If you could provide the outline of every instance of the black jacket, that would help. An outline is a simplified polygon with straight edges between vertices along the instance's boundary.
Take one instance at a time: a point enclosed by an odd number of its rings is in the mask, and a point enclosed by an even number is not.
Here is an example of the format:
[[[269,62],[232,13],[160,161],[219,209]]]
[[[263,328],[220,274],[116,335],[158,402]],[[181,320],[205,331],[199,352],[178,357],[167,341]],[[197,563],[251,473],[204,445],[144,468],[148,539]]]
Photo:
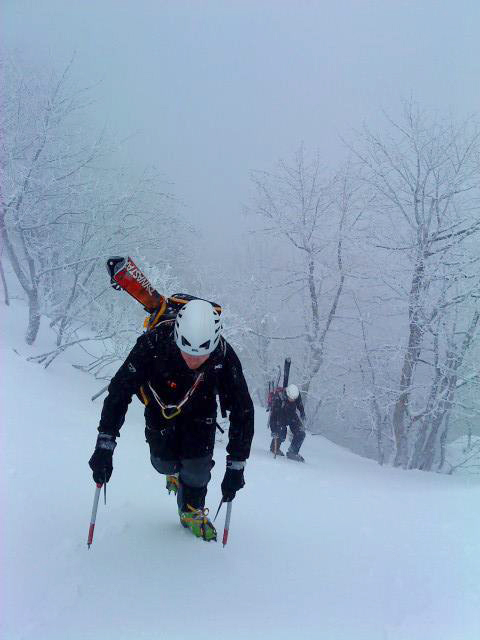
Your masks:
[[[191,370],[187,367],[173,338],[173,322],[166,321],[153,330],[141,335],[125,361],[112,379],[104,402],[98,431],[117,436],[124,422],[127,409],[133,395],[137,394],[146,401],[145,416],[147,427],[153,431],[158,431],[176,422],[191,423],[193,428],[196,421],[211,420],[215,421],[217,412],[216,394],[220,397],[221,404],[229,413],[230,426],[227,452],[234,460],[245,460],[249,457],[254,428],[254,409],[239,359],[231,346],[222,337],[216,349],[199,369]],[[165,420],[160,407],[154,397],[154,391],[164,404],[179,404],[192,387],[199,373],[203,373],[203,379],[183,407],[181,413],[171,420]]]
[[[284,392],[276,393],[272,402],[271,412],[271,416],[270,420],[272,425],[289,425],[296,424],[299,419],[297,414],[297,410],[303,421],[305,418],[305,413],[301,395],[294,401],[290,401]]]

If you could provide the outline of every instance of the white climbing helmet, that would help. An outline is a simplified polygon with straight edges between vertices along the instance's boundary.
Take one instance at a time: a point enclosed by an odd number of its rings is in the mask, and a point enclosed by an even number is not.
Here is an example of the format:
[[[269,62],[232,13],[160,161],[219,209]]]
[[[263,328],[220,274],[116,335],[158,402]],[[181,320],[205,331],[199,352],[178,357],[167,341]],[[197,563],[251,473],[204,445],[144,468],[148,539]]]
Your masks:
[[[289,400],[293,401],[297,399],[299,396],[299,391],[298,387],[294,384],[289,384],[286,389],[286,394]]]
[[[180,310],[176,317],[174,333],[175,341],[180,350],[191,355],[207,355],[214,351],[219,342],[222,328],[220,315],[211,303],[205,300],[198,299],[194,299],[185,304]]]

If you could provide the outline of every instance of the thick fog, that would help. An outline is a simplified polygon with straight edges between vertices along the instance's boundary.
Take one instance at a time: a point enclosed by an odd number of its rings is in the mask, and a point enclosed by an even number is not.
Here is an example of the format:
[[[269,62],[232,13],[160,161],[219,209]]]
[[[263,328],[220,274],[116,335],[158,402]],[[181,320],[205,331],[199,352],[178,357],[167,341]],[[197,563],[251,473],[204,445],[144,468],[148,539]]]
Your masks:
[[[478,78],[480,7],[474,0],[462,2],[360,0],[322,1],[190,1],[44,0],[40,1],[4,0],[2,21],[3,47],[39,64],[62,68],[76,52],[74,74],[85,83],[102,83],[95,89],[95,114],[101,124],[105,123],[121,138],[129,137],[123,147],[124,157],[139,167],[152,163],[174,183],[176,195],[185,203],[187,216],[221,243],[234,244],[233,232],[244,227],[239,221],[243,204],[250,195],[249,172],[254,169],[269,169],[278,158],[291,154],[300,142],[320,151],[324,163],[334,165],[346,154],[340,138],[364,122],[379,123],[381,108],[398,112],[400,99],[412,96],[426,107],[468,115],[480,105],[480,85]]]
[[[110,255],[133,255],[160,291],[168,294],[181,289],[219,301],[224,307],[226,334],[239,351],[255,401],[263,405],[269,383],[286,355],[292,355],[292,374],[305,396],[308,428],[367,456],[405,468],[452,471],[444,450],[447,442],[479,432],[479,295],[480,181],[479,111],[480,7],[477,2],[394,1],[286,2],[9,1],[2,3],[3,106],[2,111],[2,280],[5,289],[19,290],[31,308],[26,340],[34,343],[41,318],[46,317],[58,333],[56,349],[40,362],[49,364],[88,330],[97,346],[89,372],[106,379],[121,362],[141,324],[142,310],[109,289],[103,262]]]

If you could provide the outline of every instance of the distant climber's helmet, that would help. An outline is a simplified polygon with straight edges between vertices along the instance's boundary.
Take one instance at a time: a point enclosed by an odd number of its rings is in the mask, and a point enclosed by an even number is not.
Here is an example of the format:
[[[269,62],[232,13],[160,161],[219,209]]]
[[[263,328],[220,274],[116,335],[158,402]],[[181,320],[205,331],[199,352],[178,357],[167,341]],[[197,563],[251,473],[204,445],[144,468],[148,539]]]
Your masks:
[[[297,399],[299,396],[299,391],[298,387],[294,384],[291,384],[287,386],[286,390],[286,394],[289,400],[293,401]]]

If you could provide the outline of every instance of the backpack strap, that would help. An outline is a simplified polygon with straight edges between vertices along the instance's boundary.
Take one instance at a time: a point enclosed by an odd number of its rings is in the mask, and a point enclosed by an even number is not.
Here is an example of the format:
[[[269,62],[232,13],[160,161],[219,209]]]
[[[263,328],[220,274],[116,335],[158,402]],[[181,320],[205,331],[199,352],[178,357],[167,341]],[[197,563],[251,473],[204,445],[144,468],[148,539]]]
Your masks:
[[[218,358],[218,362],[214,364],[214,369],[216,381],[215,382],[217,392],[219,399],[220,409],[222,418],[226,418],[229,405],[228,398],[220,374],[223,368],[223,361],[224,363],[227,348],[227,344],[224,338],[220,337],[219,345],[220,353]]]

